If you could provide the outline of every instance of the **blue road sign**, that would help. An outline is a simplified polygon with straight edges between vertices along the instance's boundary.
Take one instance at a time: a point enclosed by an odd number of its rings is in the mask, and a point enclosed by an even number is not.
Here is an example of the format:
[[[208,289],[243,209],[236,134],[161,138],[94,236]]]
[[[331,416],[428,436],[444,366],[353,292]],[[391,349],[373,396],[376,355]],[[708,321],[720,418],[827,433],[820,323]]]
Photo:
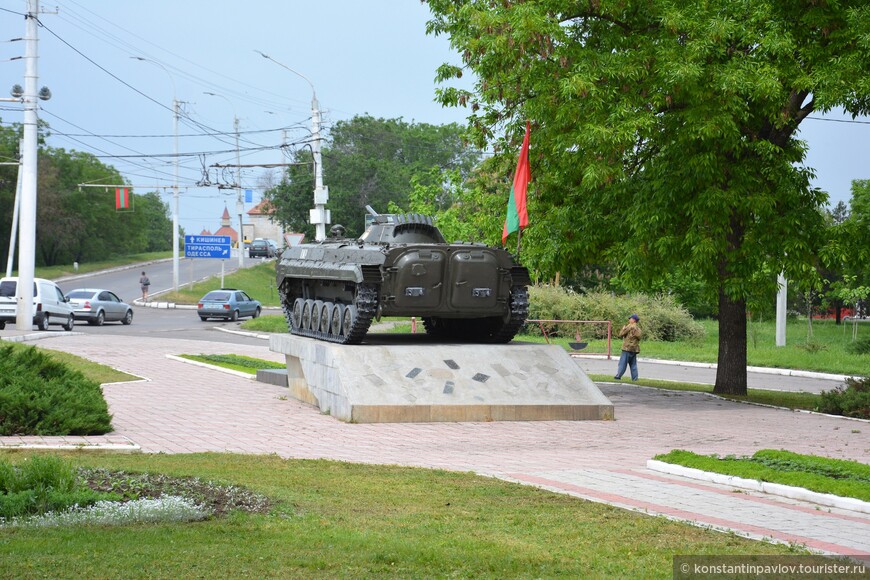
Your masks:
[[[229,236],[217,236],[187,235],[185,238],[185,258],[214,258],[225,259],[230,257],[231,240]]]

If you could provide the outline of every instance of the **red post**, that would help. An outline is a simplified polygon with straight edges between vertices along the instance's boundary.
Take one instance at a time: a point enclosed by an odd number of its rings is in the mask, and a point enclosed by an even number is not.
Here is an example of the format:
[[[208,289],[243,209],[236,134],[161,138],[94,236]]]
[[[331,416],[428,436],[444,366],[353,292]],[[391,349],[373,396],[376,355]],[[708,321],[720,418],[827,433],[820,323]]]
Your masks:
[[[416,319],[417,318],[413,317],[411,319],[411,329],[412,333],[416,333],[416,327],[417,327],[416,323]]]

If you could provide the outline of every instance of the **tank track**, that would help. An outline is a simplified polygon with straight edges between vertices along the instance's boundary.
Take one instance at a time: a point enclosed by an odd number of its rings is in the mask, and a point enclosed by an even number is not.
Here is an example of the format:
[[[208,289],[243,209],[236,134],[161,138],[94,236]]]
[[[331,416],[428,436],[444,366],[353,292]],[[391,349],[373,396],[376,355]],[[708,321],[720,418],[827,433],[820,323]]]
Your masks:
[[[523,286],[512,286],[510,296],[510,314],[508,320],[503,323],[500,328],[494,330],[493,334],[489,337],[488,342],[495,343],[506,343],[511,341],[523,326],[528,316],[529,308],[529,295],[527,287]]]
[[[450,319],[438,317],[423,317],[423,323],[428,335],[439,340],[453,340],[469,342],[492,343],[505,343],[510,342],[523,326],[528,315],[529,305],[528,289],[524,286],[515,286],[511,288],[510,301],[510,312],[507,318],[501,317],[494,317],[482,319]]]
[[[283,313],[291,334],[313,338],[324,341],[340,344],[360,344],[365,336],[377,312],[378,300],[378,290],[376,286],[362,284],[357,287],[357,293],[353,303],[356,309],[356,315],[350,330],[346,335],[336,335],[329,332],[317,331],[294,327],[292,316],[293,305],[296,297],[289,297],[283,289],[279,290]]]

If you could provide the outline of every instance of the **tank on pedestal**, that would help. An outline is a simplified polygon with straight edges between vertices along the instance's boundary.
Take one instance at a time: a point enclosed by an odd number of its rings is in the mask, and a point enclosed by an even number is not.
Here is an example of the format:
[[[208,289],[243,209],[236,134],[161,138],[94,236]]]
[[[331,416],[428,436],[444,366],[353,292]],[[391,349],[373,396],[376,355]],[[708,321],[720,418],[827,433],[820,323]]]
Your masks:
[[[369,227],[359,239],[345,238],[342,226],[333,226],[329,240],[295,246],[285,250],[276,266],[276,282],[290,333],[343,344],[359,344],[364,338],[373,320],[382,316],[414,316],[422,319],[427,334],[440,340],[506,344],[517,334],[528,315],[528,271],[514,260],[508,251],[483,244],[459,242],[448,244],[430,217],[417,214],[375,214]]]

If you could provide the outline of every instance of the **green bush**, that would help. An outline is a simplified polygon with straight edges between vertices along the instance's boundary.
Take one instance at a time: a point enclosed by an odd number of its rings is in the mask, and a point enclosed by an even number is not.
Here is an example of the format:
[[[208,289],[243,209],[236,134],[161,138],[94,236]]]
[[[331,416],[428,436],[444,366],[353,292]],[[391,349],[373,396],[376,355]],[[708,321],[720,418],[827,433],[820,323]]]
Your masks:
[[[866,419],[870,419],[870,378],[847,378],[844,386],[838,387],[830,391],[821,391],[820,396],[821,400],[818,407],[818,411],[825,413]]]
[[[614,295],[604,292],[595,292],[579,294],[565,288],[548,286],[535,286],[530,288],[530,308],[529,319],[552,320],[609,320],[613,322],[614,333],[624,324],[633,312],[639,315],[641,328],[647,340],[673,341],[688,340],[700,340],[704,335],[703,326],[694,320],[687,310],[668,295],[651,296],[642,294],[624,295]],[[598,338],[606,336],[606,327],[602,326],[594,330],[581,328],[583,335]],[[572,335],[575,329],[565,332],[565,326],[553,325],[548,331]],[[535,332],[529,324],[529,332]]]
[[[0,435],[88,435],[103,434],[111,431],[111,417],[99,384],[55,361],[35,347],[15,349],[9,345],[0,347]]]
[[[83,484],[76,475],[75,468],[59,457],[48,455],[39,455],[29,458],[17,465],[13,465],[7,461],[0,459],[0,518],[11,518],[51,512],[65,509],[73,505],[86,506],[105,499],[117,499],[116,495],[95,492]]]

